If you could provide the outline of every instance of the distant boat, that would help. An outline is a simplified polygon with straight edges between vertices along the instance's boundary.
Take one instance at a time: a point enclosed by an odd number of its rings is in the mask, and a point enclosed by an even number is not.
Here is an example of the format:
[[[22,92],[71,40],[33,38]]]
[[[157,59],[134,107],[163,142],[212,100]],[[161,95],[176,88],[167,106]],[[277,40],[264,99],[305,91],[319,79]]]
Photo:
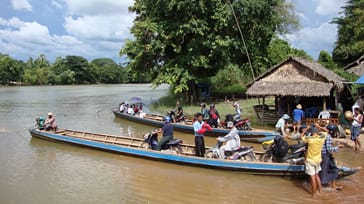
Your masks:
[[[112,111],[116,117],[117,117],[144,124],[156,127],[162,127],[164,123],[164,116],[155,114],[146,114],[142,117],[125,113],[122,113],[115,109]],[[278,133],[271,131],[265,131],[253,130],[249,131],[245,130],[239,130],[239,134],[242,141],[260,143],[265,141],[274,139],[278,134]],[[193,128],[192,121],[184,121],[186,122],[173,123],[174,130],[187,133],[193,134],[194,130]],[[228,134],[229,129],[219,128],[213,128],[212,131],[207,131],[205,136],[222,136]]]
[[[304,171],[305,169],[304,165],[294,165],[286,163],[260,162],[256,161],[238,160],[214,159],[193,156],[194,154],[194,145],[182,144],[182,153],[176,154],[178,153],[167,151],[158,151],[149,149],[149,145],[141,138],[137,138],[126,136],[118,136],[114,135],[93,133],[73,130],[45,131],[34,128],[29,130],[31,135],[35,137],[51,141],[68,143],[85,147],[122,154],[153,160],[158,160],[166,162],[175,163],[192,166],[238,171],[253,174],[275,175],[288,176],[303,176],[305,175]],[[348,176],[355,173],[359,170],[345,167],[340,168],[342,176]],[[254,154],[263,154],[258,152],[257,152]]]

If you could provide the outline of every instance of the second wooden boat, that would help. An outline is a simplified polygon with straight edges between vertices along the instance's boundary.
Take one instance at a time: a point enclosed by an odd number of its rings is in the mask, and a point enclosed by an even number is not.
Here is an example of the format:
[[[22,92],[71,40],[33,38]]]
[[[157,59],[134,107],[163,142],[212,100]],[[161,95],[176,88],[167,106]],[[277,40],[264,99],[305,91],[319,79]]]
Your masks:
[[[136,122],[143,124],[152,126],[157,127],[162,127],[164,123],[164,116],[160,115],[152,114],[146,114],[142,117],[125,113],[121,113],[121,112],[115,109],[116,110],[112,110],[115,116],[121,118]],[[257,129],[249,131],[245,130],[239,130],[239,134],[242,141],[260,143],[272,139],[279,134],[273,131],[255,130]],[[176,131],[193,134],[194,130],[193,128],[192,121],[187,121],[179,123],[173,123],[174,129]],[[213,128],[212,131],[207,131],[206,136],[213,136],[215,137],[227,135],[230,129],[218,128]]]

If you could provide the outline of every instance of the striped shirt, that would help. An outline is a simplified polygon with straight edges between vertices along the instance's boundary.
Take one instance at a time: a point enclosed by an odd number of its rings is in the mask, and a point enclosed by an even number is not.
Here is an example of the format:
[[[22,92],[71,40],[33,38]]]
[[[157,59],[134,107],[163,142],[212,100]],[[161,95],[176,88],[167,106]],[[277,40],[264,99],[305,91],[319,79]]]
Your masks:
[[[326,154],[327,155],[334,152],[338,152],[338,148],[337,146],[333,146],[333,140],[330,134],[327,135],[327,136],[324,144],[321,151],[323,155],[324,154]]]

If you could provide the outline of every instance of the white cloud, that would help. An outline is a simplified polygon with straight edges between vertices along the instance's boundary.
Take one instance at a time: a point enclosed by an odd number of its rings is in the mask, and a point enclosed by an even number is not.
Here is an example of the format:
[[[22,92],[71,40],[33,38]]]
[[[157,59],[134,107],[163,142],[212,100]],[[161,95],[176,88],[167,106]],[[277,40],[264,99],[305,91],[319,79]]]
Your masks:
[[[69,12],[72,15],[104,15],[123,14],[127,14],[128,12],[128,7],[132,5],[133,5],[134,1],[132,0],[64,0],[68,6]]]
[[[33,21],[22,20],[16,17],[8,19],[0,18],[0,49],[2,53],[6,53],[16,58],[25,60],[29,57],[36,57],[42,53],[46,54],[48,59],[53,60],[58,56],[73,55],[79,55],[89,59],[89,60],[100,57],[106,57],[118,60],[119,56],[119,52],[125,39],[131,37],[130,30],[135,15],[128,12],[128,7],[133,5],[134,0],[123,0],[119,1],[109,0],[52,0],[42,5],[51,8],[58,8],[51,13],[41,13],[45,15],[53,15],[48,18],[58,18],[56,22],[64,21],[62,34],[52,34],[52,32],[59,32],[59,30],[55,30],[52,24],[47,24],[49,27],[41,23]],[[28,2],[28,0],[17,0],[17,2]],[[38,7],[33,7],[36,12]]]
[[[121,1],[109,0],[80,0],[76,1],[72,0],[65,0],[68,10],[68,14],[65,19],[64,27],[68,33],[78,38],[87,39],[118,40],[120,41],[131,36],[129,31],[135,15],[128,12],[128,7],[133,5],[133,0],[125,0]]]
[[[74,17],[70,16],[66,17],[64,26],[66,30],[69,34],[73,35],[79,38],[90,39],[100,39],[117,40],[121,41],[128,37],[130,34],[129,30],[132,25],[133,17],[129,15],[120,15],[114,14],[116,15],[100,15],[92,16],[88,15],[80,17]]]
[[[11,2],[13,9],[18,10],[24,10],[22,9],[30,11],[32,10],[32,6],[29,2],[28,0],[11,0]]]
[[[51,3],[52,5],[59,9],[62,9],[63,7],[62,2],[61,2],[57,0],[52,0]]]
[[[58,56],[71,55],[79,55],[87,57],[92,56],[92,52],[96,52],[96,49],[72,36],[64,35],[51,35],[47,27],[36,22],[26,22],[22,21],[17,18],[12,18],[8,20],[0,18],[0,25],[5,26],[5,29],[0,30],[0,49],[3,53],[7,53],[19,59],[26,59],[31,56],[36,57],[42,53],[46,54],[48,58],[53,59]]]
[[[287,41],[295,47],[299,49],[303,49],[315,58],[316,58],[321,50],[326,50],[330,52],[333,48],[333,42],[335,42],[337,37],[337,27],[335,24],[331,24],[326,22],[315,28],[308,27],[304,28],[297,32],[283,36]]]
[[[346,0],[314,0],[317,2],[317,6],[315,10],[316,13],[320,15],[334,15],[338,14],[341,9],[341,7],[345,5]]]

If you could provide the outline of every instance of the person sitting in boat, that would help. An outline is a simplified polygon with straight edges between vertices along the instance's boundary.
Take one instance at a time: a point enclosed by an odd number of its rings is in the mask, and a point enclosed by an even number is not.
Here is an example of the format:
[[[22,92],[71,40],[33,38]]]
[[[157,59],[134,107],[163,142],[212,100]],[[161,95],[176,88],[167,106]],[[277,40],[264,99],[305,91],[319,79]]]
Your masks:
[[[176,103],[176,108],[177,112],[176,115],[176,119],[175,123],[177,120],[177,122],[183,118],[183,108],[180,102],[178,100]]]
[[[286,127],[289,119],[290,119],[290,116],[288,114],[284,114],[277,122],[275,126],[275,127],[278,133],[279,132],[282,136],[286,137],[285,130]]]
[[[210,104],[209,117],[209,124],[212,128],[213,127],[217,128],[219,123],[218,121],[220,117],[219,113],[218,113],[217,109],[216,109],[214,104]]]
[[[137,114],[139,113],[139,109],[137,104],[134,104],[133,107],[134,113]]]
[[[200,107],[201,105],[201,113],[203,117],[203,121],[208,121],[209,119],[209,113],[206,107],[206,104],[205,103],[201,103]]]
[[[128,114],[133,115],[135,114],[134,110],[133,105],[132,105],[128,107],[127,112]]]
[[[238,102],[234,102],[233,105],[233,106],[235,110],[234,120],[237,121],[239,121],[241,116],[241,112],[239,103]]]
[[[48,115],[48,117],[44,123],[45,129],[45,130],[49,131],[50,130],[57,130],[57,126],[55,117],[52,112],[49,112]]]
[[[164,119],[164,123],[165,122],[160,132],[163,132],[163,138],[158,142],[156,150],[161,151],[163,145],[167,143],[173,139],[173,135],[174,129],[172,124],[171,123],[171,118],[168,116],[167,115]]]
[[[119,111],[122,113],[124,113],[126,108],[125,103],[126,102],[121,102],[119,106]]]
[[[227,127],[231,129],[230,130],[228,134],[223,137],[218,137],[216,140],[220,142],[226,142],[226,144],[220,147],[220,159],[225,159],[225,151],[234,151],[240,148],[240,141],[239,130],[237,129],[232,121],[230,121],[227,123]]]

